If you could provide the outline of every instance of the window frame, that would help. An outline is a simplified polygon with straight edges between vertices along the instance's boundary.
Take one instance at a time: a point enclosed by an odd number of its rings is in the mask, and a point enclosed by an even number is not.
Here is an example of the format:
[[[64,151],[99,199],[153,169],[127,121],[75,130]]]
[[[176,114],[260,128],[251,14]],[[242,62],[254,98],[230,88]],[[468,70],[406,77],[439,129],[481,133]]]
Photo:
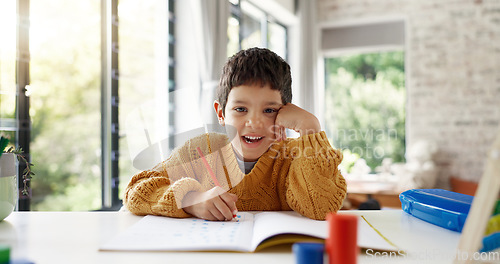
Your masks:
[[[29,87],[30,81],[30,75],[29,30],[30,25],[29,22],[30,12],[29,14],[30,0],[17,0],[17,15],[18,19],[17,28],[17,37],[16,80],[17,85],[16,116],[16,141],[17,139],[16,146],[23,149],[26,160],[30,162],[31,161],[30,154],[31,122],[29,113],[30,101],[26,88]],[[30,211],[31,193],[28,196],[22,195],[22,189],[24,185],[23,178],[18,176],[18,187],[19,191],[18,210],[21,211]],[[19,162],[18,167],[18,175],[23,175],[24,170],[27,168],[27,164]]]
[[[284,24],[280,22],[271,15],[262,9],[255,5],[249,1],[243,0],[232,0],[234,1],[229,1],[230,5],[230,17],[233,17],[237,19],[240,26],[239,31],[239,35],[238,44],[239,50],[242,50],[243,31],[241,27],[244,18],[243,14],[244,12],[241,6],[241,3],[244,2],[249,5],[263,13],[263,16],[260,21],[261,35],[261,42],[260,46],[264,48],[269,48],[269,35],[268,37],[269,29],[269,23],[273,23],[283,28],[285,32],[285,53],[283,59],[288,61],[289,53],[289,28]],[[251,15],[246,14],[250,17]]]
[[[118,32],[119,28],[118,17],[118,0],[101,0],[101,59],[101,145],[102,149],[101,166],[101,178],[102,182],[101,191],[102,199],[101,210],[117,210],[122,206],[122,202],[119,198],[119,142],[120,134],[118,116],[119,102]],[[16,62],[16,115],[14,124],[7,127],[2,127],[2,131],[14,131],[16,135],[15,146],[23,149],[26,159],[30,162],[31,120],[29,113],[30,107],[29,95],[26,91],[30,83],[30,55],[29,51],[30,11],[30,0],[16,0],[17,6],[16,10],[18,22],[16,26],[16,47],[17,51]],[[175,0],[168,0],[168,23],[169,38],[168,42],[169,56],[169,91],[175,90],[175,61],[174,57],[175,41],[174,31],[175,19]],[[31,195],[25,196],[19,194],[18,211],[29,211],[31,207]],[[18,175],[22,175],[27,164],[18,163]],[[24,184],[22,177],[19,177],[18,187],[20,194]],[[169,114],[173,116],[174,107],[170,107]],[[175,123],[171,117],[170,126]],[[176,103],[171,100],[171,104]]]
[[[407,92],[409,80],[408,75],[409,70],[408,63],[408,46],[407,35],[409,22],[406,17],[394,16],[396,17],[380,18],[368,21],[352,21],[348,23],[337,23],[320,25],[318,29],[320,42],[319,41],[318,59],[317,66],[319,70],[317,74],[319,91],[315,99],[320,110],[319,119],[322,124],[326,123],[324,111],[327,107],[324,102],[326,85],[325,83],[326,77],[324,60],[331,57],[339,57],[345,55],[357,53],[362,54],[378,52],[397,51],[404,51],[405,86]],[[408,115],[408,94],[406,94],[405,105],[405,129],[406,133],[405,138],[405,154],[409,142]],[[337,43],[332,43],[338,39],[342,39]]]

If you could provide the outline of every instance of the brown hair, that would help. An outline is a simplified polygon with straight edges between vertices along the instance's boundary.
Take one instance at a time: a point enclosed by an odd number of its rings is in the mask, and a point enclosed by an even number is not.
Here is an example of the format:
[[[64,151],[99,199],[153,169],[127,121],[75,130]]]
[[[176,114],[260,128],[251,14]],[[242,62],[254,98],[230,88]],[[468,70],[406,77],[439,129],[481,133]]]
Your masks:
[[[292,99],[291,81],[290,65],[275,53],[265,48],[252,48],[240,51],[231,57],[226,63],[223,69],[218,88],[216,97],[222,107],[223,113],[225,113],[225,108],[230,90],[234,87],[246,84],[259,84],[262,86],[269,84],[271,89],[280,91],[282,102],[283,104],[290,103]]]

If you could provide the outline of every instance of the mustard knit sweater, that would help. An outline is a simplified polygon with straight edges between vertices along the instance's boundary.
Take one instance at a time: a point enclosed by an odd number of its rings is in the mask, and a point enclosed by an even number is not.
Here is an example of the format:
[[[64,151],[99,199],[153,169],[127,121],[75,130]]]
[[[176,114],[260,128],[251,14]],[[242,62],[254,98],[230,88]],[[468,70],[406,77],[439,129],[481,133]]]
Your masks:
[[[168,159],[155,166],[153,169],[141,172],[133,176],[125,191],[124,203],[131,212],[138,215],[160,215],[174,217],[192,217],[182,209],[182,199],[189,191],[204,191],[213,188],[215,184],[197,149],[199,147],[222,188],[238,196],[237,207],[239,211],[269,211],[292,210],[312,219],[324,220],[327,213],[339,210],[346,195],[346,183],[338,168],[342,158],[342,152],[332,148],[324,132],[319,132],[275,143],[260,157],[251,172],[245,175],[239,167],[232,147],[226,135],[214,133],[205,134],[189,140],[182,146],[174,150]]]

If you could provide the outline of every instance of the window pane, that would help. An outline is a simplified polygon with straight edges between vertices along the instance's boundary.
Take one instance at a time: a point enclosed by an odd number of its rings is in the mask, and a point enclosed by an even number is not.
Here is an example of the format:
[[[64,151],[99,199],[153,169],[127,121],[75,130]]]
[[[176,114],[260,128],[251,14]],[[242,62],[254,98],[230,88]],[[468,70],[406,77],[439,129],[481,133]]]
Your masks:
[[[132,163],[139,153],[147,148],[150,144],[154,144],[168,137],[169,115],[168,117],[169,67],[168,24],[168,1],[148,0],[144,1],[128,0],[120,0],[118,8],[119,22],[119,66],[120,72],[119,87],[120,99],[119,112],[120,134],[120,192],[119,197],[123,197],[123,191],[133,175],[139,171]]]
[[[31,61],[30,68],[32,93],[30,99],[30,112],[32,120],[32,139],[30,147],[32,160],[36,174],[32,181],[33,198],[32,203],[32,210],[80,210],[99,209],[101,204],[100,139],[100,6],[100,0],[77,1],[54,0],[30,1],[30,43]]]
[[[326,132],[337,148],[345,149],[342,167],[348,172],[358,158],[363,158],[372,172],[381,165],[383,158],[390,158],[394,162],[404,162],[405,146],[405,105],[406,95],[404,73],[404,51],[393,52],[364,54],[325,59],[326,70],[325,111]]]
[[[0,2],[0,76],[0,133],[7,135],[10,137],[11,142],[15,142],[15,135],[14,131],[16,127],[15,117],[16,97],[16,83],[15,79],[16,75],[15,71],[16,61],[16,0],[7,0]]]
[[[236,17],[232,16],[230,16],[228,20],[228,37],[227,56],[229,57],[239,51],[239,33],[240,27],[239,22]]]
[[[278,24],[271,22],[268,25],[268,43],[269,41],[268,47],[280,56],[285,59],[287,58],[286,55],[287,46],[286,48],[287,41],[286,28]]]
[[[246,49],[254,47],[266,47],[273,51],[286,60],[287,58],[287,28],[273,21],[277,21],[273,17],[266,13],[258,6],[253,5],[248,1],[242,0],[240,6],[232,6],[231,11],[231,16],[228,20],[228,39],[227,52],[228,56],[231,56],[241,49]]]
[[[263,12],[244,0],[241,4],[242,15],[241,22],[242,23],[241,28],[242,38],[241,43],[242,49],[245,49],[253,47],[261,47],[263,46],[261,26],[261,20],[264,16]]]

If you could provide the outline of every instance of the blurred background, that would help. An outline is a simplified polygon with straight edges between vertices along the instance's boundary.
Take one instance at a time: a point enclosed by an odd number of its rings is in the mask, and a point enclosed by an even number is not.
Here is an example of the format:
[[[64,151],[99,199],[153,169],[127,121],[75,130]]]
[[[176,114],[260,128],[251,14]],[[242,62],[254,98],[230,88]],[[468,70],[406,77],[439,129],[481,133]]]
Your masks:
[[[263,47],[271,49],[290,63],[292,70],[294,103],[317,115],[333,146],[343,150],[344,158],[341,168],[351,186],[350,192],[367,194],[386,193],[396,197],[402,189],[435,187],[453,189],[450,179],[474,183],[481,178],[486,153],[498,131],[500,114],[500,2],[493,0],[432,0],[428,1],[358,0],[100,0],[76,1],[49,0],[1,0],[0,8],[0,133],[25,150],[35,165],[31,197],[20,197],[19,210],[51,211],[114,210],[120,207],[124,188],[132,176],[140,170],[132,164],[138,153],[160,141],[168,151],[182,143],[185,133],[217,123],[212,106],[222,66],[227,59],[241,49]]]

